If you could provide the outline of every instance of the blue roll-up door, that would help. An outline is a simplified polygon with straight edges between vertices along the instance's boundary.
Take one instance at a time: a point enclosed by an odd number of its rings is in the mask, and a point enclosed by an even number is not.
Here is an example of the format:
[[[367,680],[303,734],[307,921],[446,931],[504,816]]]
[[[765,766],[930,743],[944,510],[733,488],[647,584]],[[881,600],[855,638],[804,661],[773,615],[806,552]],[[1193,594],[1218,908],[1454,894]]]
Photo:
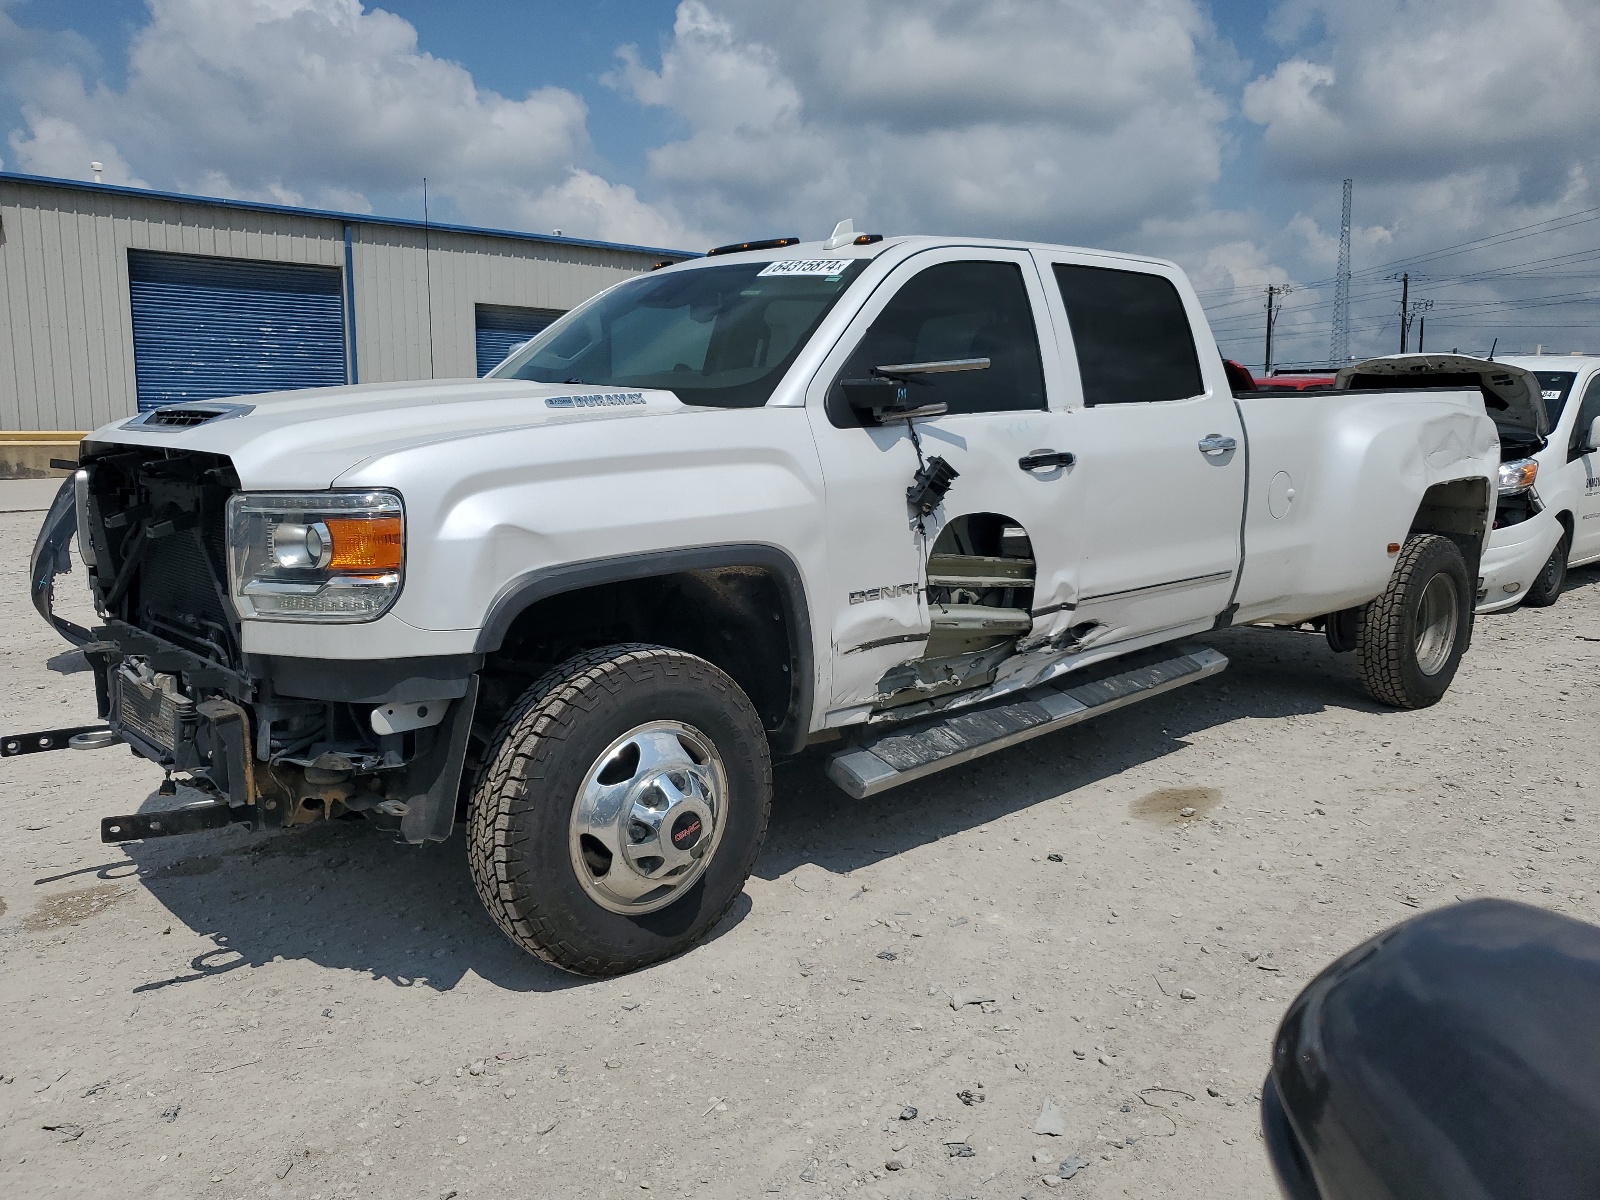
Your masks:
[[[484,376],[507,357],[512,347],[533,337],[562,315],[562,311],[499,305],[477,304],[476,309],[476,356],[478,377]]]
[[[142,411],[175,402],[212,399],[277,390],[344,384],[347,380],[341,272],[336,268],[129,250],[130,291],[138,407]]]

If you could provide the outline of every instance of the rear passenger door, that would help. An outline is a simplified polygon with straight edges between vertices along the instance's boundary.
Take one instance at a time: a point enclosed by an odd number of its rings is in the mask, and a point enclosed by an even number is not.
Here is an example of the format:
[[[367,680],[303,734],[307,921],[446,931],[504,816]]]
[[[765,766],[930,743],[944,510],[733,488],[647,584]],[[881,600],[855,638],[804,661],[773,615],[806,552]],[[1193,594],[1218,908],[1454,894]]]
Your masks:
[[[1175,268],[1081,255],[1037,251],[1061,341],[1061,356],[1069,377],[1076,373],[1079,404],[1069,413],[1067,449],[1076,454],[1081,503],[1076,526],[1078,591],[1073,626],[1085,644],[1121,641],[1145,635],[1207,627],[1230,607],[1239,566],[1246,472],[1243,428],[1232,395],[1221,383],[1220,358],[1208,335],[1198,344],[1193,330],[1206,328],[1196,302],[1185,298]],[[1218,370],[1202,371],[1201,345]]]

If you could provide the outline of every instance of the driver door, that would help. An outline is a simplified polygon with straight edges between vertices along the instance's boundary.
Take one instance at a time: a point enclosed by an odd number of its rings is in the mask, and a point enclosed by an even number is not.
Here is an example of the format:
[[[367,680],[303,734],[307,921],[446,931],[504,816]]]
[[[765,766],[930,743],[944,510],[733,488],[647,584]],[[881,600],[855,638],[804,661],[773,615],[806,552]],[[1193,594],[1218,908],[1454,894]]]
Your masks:
[[[1005,620],[1025,626],[1017,641],[1053,634],[1064,619],[1077,557],[1071,552],[1071,467],[1049,464],[1025,467],[1024,460],[1061,447],[1063,414],[1050,406],[1059,389],[1059,359],[1037,270],[1027,253],[1000,249],[946,247],[917,254],[894,270],[876,289],[812,382],[807,401],[826,491],[834,670],[827,723],[837,725],[863,719],[881,696],[886,673],[930,653],[929,554],[955,548],[985,562],[1007,553],[1016,563],[1031,546],[1031,593],[1008,592],[1026,607],[1008,609]],[[852,410],[839,381],[870,376],[873,366],[987,358],[987,369],[912,377],[907,389],[916,404],[945,404],[948,411],[933,418],[875,424]],[[959,473],[941,503],[919,520],[906,495],[919,468],[920,460],[942,457]]]

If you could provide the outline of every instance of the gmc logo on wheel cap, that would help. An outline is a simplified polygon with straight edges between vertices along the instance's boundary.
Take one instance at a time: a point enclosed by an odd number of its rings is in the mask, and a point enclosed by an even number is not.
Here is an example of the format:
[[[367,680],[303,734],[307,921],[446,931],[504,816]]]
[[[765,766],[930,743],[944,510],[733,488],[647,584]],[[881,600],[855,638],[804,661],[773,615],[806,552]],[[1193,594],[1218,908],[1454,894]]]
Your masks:
[[[680,850],[687,850],[693,847],[699,839],[702,831],[702,822],[696,814],[685,813],[675,822],[670,835],[673,845]]]

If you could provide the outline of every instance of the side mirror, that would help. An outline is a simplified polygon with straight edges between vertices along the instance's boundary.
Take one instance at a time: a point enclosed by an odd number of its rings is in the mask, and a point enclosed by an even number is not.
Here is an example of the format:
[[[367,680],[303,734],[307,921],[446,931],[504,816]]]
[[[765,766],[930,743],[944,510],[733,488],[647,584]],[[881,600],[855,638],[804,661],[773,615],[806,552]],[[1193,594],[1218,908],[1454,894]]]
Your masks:
[[[909,420],[938,416],[948,411],[948,406],[941,402],[914,404],[909,395],[908,379],[921,383],[917,376],[981,370],[991,367],[991,359],[984,357],[874,366],[870,378],[840,380],[841,387],[851,408],[865,418],[879,425],[887,420]]]
[[[1580,452],[1585,454],[1594,453],[1600,450],[1600,417],[1596,417],[1589,425],[1583,442],[1579,448]]]
[[[875,425],[889,421],[934,417],[947,412],[947,405],[940,403],[915,404],[910,398],[908,384],[901,380],[883,377],[841,380],[841,387],[852,410]]]

